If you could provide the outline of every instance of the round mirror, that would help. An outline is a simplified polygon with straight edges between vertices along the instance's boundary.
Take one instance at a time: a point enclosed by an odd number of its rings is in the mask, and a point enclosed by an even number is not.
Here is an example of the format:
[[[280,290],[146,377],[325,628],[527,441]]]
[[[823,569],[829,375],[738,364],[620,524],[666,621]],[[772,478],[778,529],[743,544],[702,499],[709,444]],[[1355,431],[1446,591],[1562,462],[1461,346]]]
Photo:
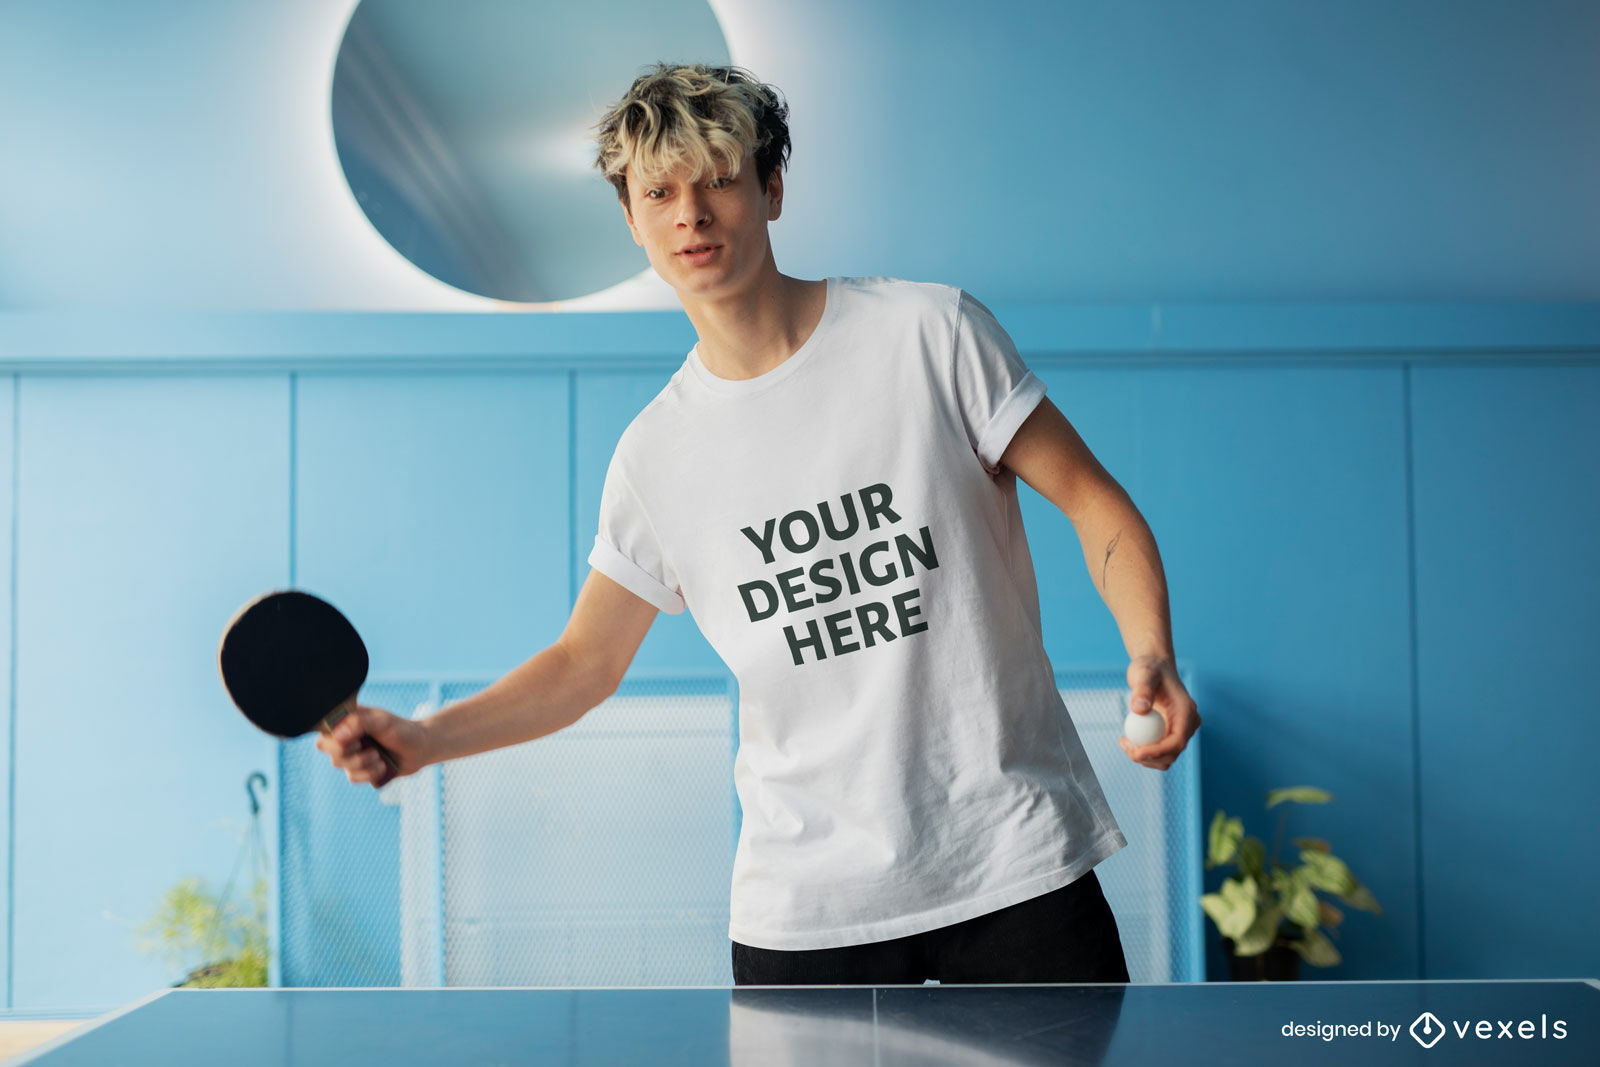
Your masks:
[[[336,62],[332,94],[333,129],[340,163],[354,196],[379,234],[416,266],[449,285],[495,299],[520,302],[564,301],[613,287],[649,267],[624,224],[614,190],[594,166],[593,125],[644,68],[658,61],[730,63],[726,41],[707,0],[599,0],[583,5],[535,0],[361,0],[350,19]]]

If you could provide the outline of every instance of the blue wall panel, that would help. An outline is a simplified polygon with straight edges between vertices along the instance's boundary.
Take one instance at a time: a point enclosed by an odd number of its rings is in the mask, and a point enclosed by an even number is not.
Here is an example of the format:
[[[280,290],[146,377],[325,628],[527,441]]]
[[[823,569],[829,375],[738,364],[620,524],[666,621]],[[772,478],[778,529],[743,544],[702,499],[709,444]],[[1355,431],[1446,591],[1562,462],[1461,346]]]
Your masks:
[[[222,627],[242,600],[287,578],[287,391],[282,377],[149,377],[131,378],[24,378],[20,398],[15,791],[19,819],[15,840],[13,1005],[20,1010],[102,1010],[182,977],[182,972],[134,949],[135,926],[155,912],[163,892],[187,874],[203,876],[219,889],[233,866],[248,812],[243,782],[256,769],[275,777],[275,745],[232,710],[218,679],[214,658]]]
[[[15,753],[12,743],[14,704],[12,699],[14,675],[13,648],[13,535],[15,479],[15,398],[18,381],[17,376],[0,377],[0,488],[0,580],[0,666],[0,682],[4,682],[4,728],[0,730],[0,767],[4,767],[8,784],[13,778]],[[11,959],[14,870],[11,859],[14,814],[9,788],[0,788],[0,841],[5,859],[4,878],[0,880],[0,898],[7,920],[0,928],[0,959],[7,963],[0,971],[0,1007],[10,1009],[13,977],[9,963]]]
[[[1600,491],[1600,367],[1586,366],[1419,368],[1413,377],[1417,548],[1417,656],[1427,976],[1443,978],[1600,975],[1600,929],[1590,908],[1600,885],[1593,821],[1600,808],[1600,780],[1593,765],[1600,734],[1592,681],[1600,629]]]
[[[368,641],[373,674],[497,676],[557,640],[570,610],[568,561],[569,438],[567,377],[561,374],[470,373],[466,374],[304,375],[297,382],[295,579],[299,586],[326,596],[345,610]]]
[[[1198,664],[1212,708],[1202,779],[1205,823],[1218,807],[1238,816],[1272,848],[1280,812],[1264,810],[1265,792],[1276,787],[1311,783],[1339,798],[1330,807],[1291,810],[1285,836],[1325,837],[1386,908],[1381,918],[1351,910],[1336,942],[1347,962],[1306,975],[1318,978],[1397,978],[1417,975],[1415,838],[1409,819],[1415,786],[1411,757],[1408,572],[1402,374],[1398,367],[1343,368],[1292,367],[1177,369],[1149,376],[1142,395],[1141,504],[1163,547],[1169,577],[1178,654]],[[1214,949],[1212,974],[1225,973],[1220,952]],[[1220,872],[1210,873],[1207,889],[1220,885]]]
[[[1133,498],[1153,528],[1169,575],[1177,655],[1199,668],[1207,756],[1203,772],[1204,822],[1222,807],[1272,847],[1279,811],[1265,812],[1264,794],[1279,785],[1314,784],[1334,792],[1336,804],[1291,813],[1282,860],[1295,862],[1287,839],[1297,835],[1326,837],[1387,909],[1382,918],[1353,912],[1336,941],[1347,962],[1308,973],[1307,978],[1400,977],[1417,974],[1416,844],[1410,819],[1414,785],[1410,752],[1409,619],[1402,381],[1400,368],[1194,368],[1150,365],[1123,370],[1042,368],[1052,396]],[[1072,525],[1038,494],[1024,491],[1025,515],[1045,603],[1047,645],[1056,663],[1127,661],[1115,623],[1090,583]],[[1227,972],[1208,923],[1213,975]],[[1206,887],[1213,890],[1226,872],[1211,872]]]

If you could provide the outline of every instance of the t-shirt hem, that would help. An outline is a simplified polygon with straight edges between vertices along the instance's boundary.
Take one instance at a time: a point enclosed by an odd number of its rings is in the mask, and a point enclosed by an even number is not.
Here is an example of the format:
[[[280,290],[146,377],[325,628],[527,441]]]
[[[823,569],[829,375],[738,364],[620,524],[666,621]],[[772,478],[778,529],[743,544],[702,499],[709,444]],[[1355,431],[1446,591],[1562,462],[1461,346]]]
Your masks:
[[[750,947],[784,951],[801,951],[844,947],[891,940],[935,930],[1000,910],[1058,889],[1076,880],[1102,861],[1127,846],[1126,838],[1119,828],[1114,827],[1094,840],[1089,848],[1063,866],[999,890],[910,916],[820,931],[792,932],[753,929],[730,923],[729,936],[731,940]]]
[[[686,604],[682,597],[668,589],[606,541],[597,538],[587,561],[590,565],[636,595],[668,614],[679,614],[685,610]]]

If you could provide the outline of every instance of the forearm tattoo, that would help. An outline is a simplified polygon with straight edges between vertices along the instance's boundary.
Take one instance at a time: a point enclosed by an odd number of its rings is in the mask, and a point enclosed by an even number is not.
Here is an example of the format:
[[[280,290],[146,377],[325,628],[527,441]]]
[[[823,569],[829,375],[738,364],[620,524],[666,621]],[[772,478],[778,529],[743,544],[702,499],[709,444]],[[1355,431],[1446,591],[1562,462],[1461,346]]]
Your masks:
[[[1123,532],[1119,531],[1113,538],[1107,547],[1105,554],[1102,571],[1101,589],[1104,591],[1106,587],[1106,581],[1108,568],[1111,557],[1116,550]]]

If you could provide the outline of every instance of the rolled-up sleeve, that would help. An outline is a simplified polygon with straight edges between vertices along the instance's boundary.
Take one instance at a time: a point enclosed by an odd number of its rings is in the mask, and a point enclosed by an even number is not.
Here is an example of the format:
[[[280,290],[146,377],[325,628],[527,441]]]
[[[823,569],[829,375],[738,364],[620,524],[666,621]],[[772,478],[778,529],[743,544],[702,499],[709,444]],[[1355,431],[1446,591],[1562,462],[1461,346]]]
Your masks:
[[[669,563],[648,515],[638,495],[629,483],[618,458],[613,456],[602,493],[596,540],[587,560],[590,566],[667,614],[681,614],[687,607],[677,577]]]
[[[969,294],[961,292],[953,338],[952,373],[955,396],[971,446],[987,472],[997,473],[1001,457],[1015,434],[1045,395],[1046,386],[1025,364],[1011,339],[987,308]]]

